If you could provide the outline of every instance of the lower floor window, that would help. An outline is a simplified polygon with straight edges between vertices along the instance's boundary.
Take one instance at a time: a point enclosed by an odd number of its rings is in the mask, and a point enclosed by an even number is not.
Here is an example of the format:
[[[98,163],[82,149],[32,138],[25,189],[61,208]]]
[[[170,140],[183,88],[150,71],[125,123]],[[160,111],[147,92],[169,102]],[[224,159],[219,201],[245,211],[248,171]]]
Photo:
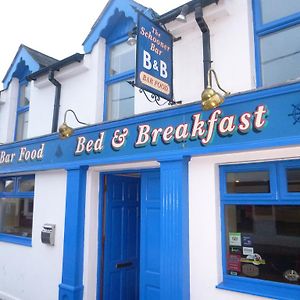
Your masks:
[[[220,190],[222,213],[222,232],[223,246],[222,250],[223,262],[223,282],[217,286],[220,288],[277,299],[300,299],[300,190],[299,186],[300,178],[300,160],[292,160],[222,166],[220,170]]]
[[[0,198],[0,232],[2,233],[9,234],[26,237],[32,237],[32,230],[33,208],[33,198]]]
[[[300,285],[300,206],[294,205],[231,205],[225,205],[226,235],[226,245],[227,259],[226,270],[227,274],[237,276],[254,278],[273,281]]]
[[[17,242],[16,238],[31,238],[32,236],[33,213],[34,201],[34,185],[35,183],[34,176],[30,175],[24,176],[0,177],[0,240]]]

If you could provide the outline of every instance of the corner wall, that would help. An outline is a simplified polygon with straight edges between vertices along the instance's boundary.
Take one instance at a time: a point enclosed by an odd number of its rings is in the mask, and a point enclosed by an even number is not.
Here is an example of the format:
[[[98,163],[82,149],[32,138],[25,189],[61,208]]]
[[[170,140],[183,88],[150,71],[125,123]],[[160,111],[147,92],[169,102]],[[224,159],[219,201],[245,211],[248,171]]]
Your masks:
[[[34,213],[32,239],[32,247],[28,247],[21,245],[17,245],[5,242],[0,242],[0,299],[11,300],[49,300],[58,299],[58,286],[61,280],[64,231],[65,210],[66,176],[63,171],[55,171],[51,172],[40,172],[35,175]],[[49,246],[41,243],[40,237],[42,226],[44,223],[56,224],[55,242],[55,246]]]

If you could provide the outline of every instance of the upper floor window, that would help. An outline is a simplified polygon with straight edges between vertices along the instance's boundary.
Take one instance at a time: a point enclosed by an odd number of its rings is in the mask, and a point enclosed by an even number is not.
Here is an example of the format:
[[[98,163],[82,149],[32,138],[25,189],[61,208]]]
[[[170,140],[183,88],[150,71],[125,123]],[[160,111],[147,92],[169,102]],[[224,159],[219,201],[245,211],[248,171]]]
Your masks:
[[[299,41],[300,37],[300,1],[263,0],[253,0],[255,38],[256,50],[257,82],[258,86],[264,86],[281,83],[291,80],[300,79],[300,45]]]
[[[114,42],[107,45],[106,73],[106,77],[105,81],[106,85],[105,119],[108,120],[113,120],[125,118],[134,115],[134,89],[127,81],[133,80],[135,72],[135,47],[127,44],[125,38],[120,41]]]
[[[34,187],[35,183],[34,176],[30,175],[18,176],[4,177],[0,178],[0,241],[4,241],[26,245],[31,245],[33,213],[34,193]]]
[[[18,103],[17,112],[16,123],[15,140],[17,141],[25,139],[27,137],[28,125],[29,104],[30,103],[29,92],[29,85],[25,82],[21,82],[19,88],[19,92]]]

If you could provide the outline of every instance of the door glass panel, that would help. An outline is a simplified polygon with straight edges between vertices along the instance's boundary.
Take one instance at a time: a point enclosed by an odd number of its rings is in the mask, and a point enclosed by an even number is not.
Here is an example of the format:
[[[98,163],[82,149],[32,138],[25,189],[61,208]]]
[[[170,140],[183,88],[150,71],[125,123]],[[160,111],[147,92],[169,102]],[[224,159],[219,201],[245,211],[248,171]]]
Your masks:
[[[300,78],[300,42],[299,44],[300,36],[300,24],[265,36],[260,39],[261,53],[261,63],[263,83],[264,85],[268,85],[285,82],[289,80]]]
[[[261,0],[262,21],[263,23],[267,23],[287,16],[300,12],[300,1],[296,0],[290,0],[286,1],[278,0]]]
[[[251,205],[225,205],[226,231],[227,274],[235,276],[247,277],[299,285],[300,281],[300,206],[279,206],[271,205],[267,206]]]
[[[256,171],[254,172],[234,172],[226,174],[226,181],[227,193],[270,193],[270,188],[269,171]]]
[[[300,168],[298,169],[288,169],[287,172],[287,176],[288,192],[300,192]]]

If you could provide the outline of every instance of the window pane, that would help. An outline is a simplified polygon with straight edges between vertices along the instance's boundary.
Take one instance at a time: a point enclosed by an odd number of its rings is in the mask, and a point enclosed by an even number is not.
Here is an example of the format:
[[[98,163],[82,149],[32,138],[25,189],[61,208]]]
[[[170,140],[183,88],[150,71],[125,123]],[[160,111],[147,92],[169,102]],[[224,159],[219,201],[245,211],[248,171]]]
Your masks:
[[[300,169],[288,169],[287,172],[287,176],[288,192],[300,192]]]
[[[23,85],[20,88],[20,95],[19,106],[21,107],[28,106],[29,104],[29,86]]]
[[[126,82],[128,81],[123,81],[118,83],[110,85],[108,89],[107,105],[108,107],[108,120],[114,120],[123,118],[128,117],[134,115],[134,89],[131,85]]]
[[[27,137],[28,125],[28,111],[22,113],[18,113],[17,130],[16,139],[17,141],[25,139]]]
[[[227,274],[236,276],[249,277],[280,282],[295,284],[300,285],[300,264],[300,206],[276,206],[272,205],[268,206],[250,205],[225,205],[226,229]]]
[[[32,179],[21,179],[19,183],[19,191],[22,192],[34,192],[34,182],[35,182],[34,178],[30,178]]]
[[[14,189],[14,180],[10,179],[1,179],[0,182],[0,192],[12,192]]]
[[[111,76],[127,71],[136,69],[135,68],[135,48],[134,46],[130,46],[125,42],[114,46],[110,49],[110,68],[109,72]]]
[[[258,171],[254,172],[244,172],[226,173],[226,181],[227,193],[270,193],[270,189],[269,172],[267,171]]]
[[[267,23],[296,13],[300,13],[300,1],[296,0],[290,0],[286,1],[280,0],[261,0],[262,21],[263,23]]]
[[[0,198],[0,232],[2,233],[15,235],[27,237],[32,237],[32,230],[33,208],[33,198]]]
[[[265,36],[260,39],[261,43],[261,63],[263,84],[267,85],[279,83],[298,78],[300,78],[300,26],[298,25]]]

